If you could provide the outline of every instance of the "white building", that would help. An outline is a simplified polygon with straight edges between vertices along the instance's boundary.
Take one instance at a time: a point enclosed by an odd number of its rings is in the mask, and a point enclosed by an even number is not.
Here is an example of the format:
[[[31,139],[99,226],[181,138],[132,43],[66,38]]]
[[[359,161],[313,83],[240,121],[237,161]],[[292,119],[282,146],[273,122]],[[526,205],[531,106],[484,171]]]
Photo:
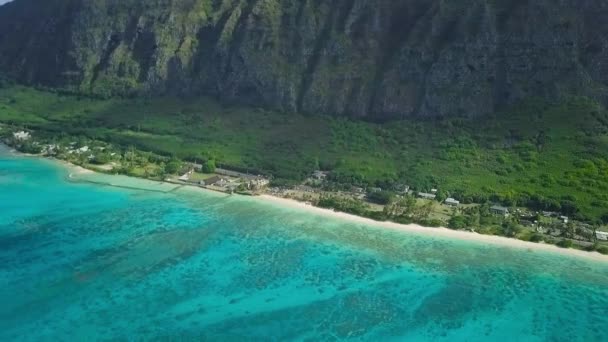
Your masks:
[[[596,236],[598,240],[601,240],[608,241],[608,232],[598,231],[596,231]]]
[[[13,137],[18,140],[22,140],[23,141],[28,140],[32,137],[31,136],[29,132],[21,131],[19,132],[17,132],[13,133]]]
[[[313,172],[312,177],[314,179],[322,181],[326,179],[327,178],[329,173],[327,172],[317,170]]]
[[[437,197],[436,196],[435,194],[432,194],[420,192],[418,193],[418,197],[425,199],[433,200]]]
[[[452,198],[447,198],[444,203],[445,205],[450,206],[456,207],[460,205],[460,203],[459,201]]]

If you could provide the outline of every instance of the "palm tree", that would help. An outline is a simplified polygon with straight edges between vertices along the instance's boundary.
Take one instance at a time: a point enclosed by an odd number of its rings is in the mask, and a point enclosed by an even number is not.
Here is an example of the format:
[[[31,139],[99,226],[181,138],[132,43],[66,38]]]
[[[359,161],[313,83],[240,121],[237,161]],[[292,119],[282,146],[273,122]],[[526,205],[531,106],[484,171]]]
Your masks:
[[[597,224],[593,224],[592,227],[592,231],[591,242],[594,242],[596,244],[598,243],[597,234],[598,226]]]

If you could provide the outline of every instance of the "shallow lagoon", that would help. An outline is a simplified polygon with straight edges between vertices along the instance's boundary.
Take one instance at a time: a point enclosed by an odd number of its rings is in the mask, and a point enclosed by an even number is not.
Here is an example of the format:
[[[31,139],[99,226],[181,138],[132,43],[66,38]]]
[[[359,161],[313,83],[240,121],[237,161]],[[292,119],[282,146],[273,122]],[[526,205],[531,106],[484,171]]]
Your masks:
[[[429,340],[608,341],[608,264],[551,253],[484,245],[473,242],[448,240],[379,229],[311,214],[302,210],[281,207],[249,198],[203,192],[128,178],[85,174],[69,180],[67,168],[51,161],[12,156],[5,151],[0,154],[0,340],[162,340],[167,339],[231,341],[254,340]],[[144,189],[140,190],[89,184],[89,180]]]

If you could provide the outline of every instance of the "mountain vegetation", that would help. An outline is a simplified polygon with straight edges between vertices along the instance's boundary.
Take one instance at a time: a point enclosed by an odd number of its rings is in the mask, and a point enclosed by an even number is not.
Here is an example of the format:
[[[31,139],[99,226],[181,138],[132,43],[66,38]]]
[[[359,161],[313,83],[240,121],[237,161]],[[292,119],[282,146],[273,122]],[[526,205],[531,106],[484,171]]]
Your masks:
[[[394,187],[406,184],[421,192],[437,187],[442,198],[453,197],[465,203],[496,203],[558,212],[585,220],[608,219],[608,114],[605,108],[608,80],[608,32],[607,9],[601,0],[558,1],[500,0],[377,0],[17,0],[0,7],[0,123],[14,128],[31,129],[50,139],[85,137],[165,155],[177,170],[183,161],[206,161],[205,170],[226,167],[272,175],[276,184],[290,184],[308,177],[313,170],[332,170],[327,183],[334,189],[381,187],[375,202],[386,202]],[[102,155],[96,162],[102,164],[108,157]]]
[[[328,116],[311,116],[278,112],[239,106],[224,106],[209,98],[178,99],[171,97],[124,99],[97,99],[40,91],[18,86],[10,86],[0,90],[0,121],[10,126],[29,129],[49,137],[85,137],[111,142],[119,146],[131,146],[182,160],[208,160],[220,166],[272,175],[277,180],[297,182],[309,176],[311,172],[319,168],[332,171],[328,182],[337,189],[354,186],[375,187],[390,191],[396,184],[407,184],[421,192],[438,186],[441,193],[468,203],[500,202],[510,206],[525,206],[541,210],[557,211],[584,219],[596,220],[608,214],[608,112],[596,101],[583,97],[571,97],[555,105],[541,99],[531,99],[480,120],[470,120],[458,118],[429,120],[407,119],[378,124]]]
[[[101,97],[151,95],[205,95],[226,103],[250,105],[278,111],[358,117],[377,122],[408,117],[465,117],[486,116],[530,97],[540,97],[552,100],[574,95],[585,95],[601,101],[606,100],[608,79],[608,21],[604,20],[608,10],[602,0],[553,1],[549,0],[378,0],[26,0],[17,0],[0,8],[0,69],[24,84],[48,87]]]

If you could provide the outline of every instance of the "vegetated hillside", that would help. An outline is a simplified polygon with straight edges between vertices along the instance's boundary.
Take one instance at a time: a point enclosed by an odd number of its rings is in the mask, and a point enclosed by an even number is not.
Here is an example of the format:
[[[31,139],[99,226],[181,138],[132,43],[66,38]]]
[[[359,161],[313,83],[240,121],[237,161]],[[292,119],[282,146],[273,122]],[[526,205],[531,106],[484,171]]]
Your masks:
[[[608,214],[608,112],[596,102],[586,98],[570,98],[557,105],[541,100],[528,100],[501,113],[477,120],[455,118],[431,121],[412,119],[376,124],[325,116],[307,116],[239,107],[227,107],[207,98],[199,98],[186,101],[168,97],[99,100],[42,92],[20,87],[7,87],[0,90],[0,123],[33,129],[38,136],[42,135],[71,142],[82,136],[108,141],[123,148],[134,146],[140,149],[191,160],[215,159],[220,165],[266,173],[286,181],[300,181],[319,168],[333,171],[331,178],[337,188],[349,189],[353,186],[375,186],[390,190],[395,184],[407,184],[418,190],[428,190],[434,187],[467,203],[488,201],[563,212],[568,215],[596,219]]]
[[[40,85],[105,96],[148,93],[207,95],[232,103],[241,103],[290,112],[348,115],[377,121],[414,116],[483,116],[532,95],[553,99],[562,95],[583,94],[604,101],[608,82],[608,5],[601,0],[268,0],[17,0],[0,8],[0,70],[29,85]]]

